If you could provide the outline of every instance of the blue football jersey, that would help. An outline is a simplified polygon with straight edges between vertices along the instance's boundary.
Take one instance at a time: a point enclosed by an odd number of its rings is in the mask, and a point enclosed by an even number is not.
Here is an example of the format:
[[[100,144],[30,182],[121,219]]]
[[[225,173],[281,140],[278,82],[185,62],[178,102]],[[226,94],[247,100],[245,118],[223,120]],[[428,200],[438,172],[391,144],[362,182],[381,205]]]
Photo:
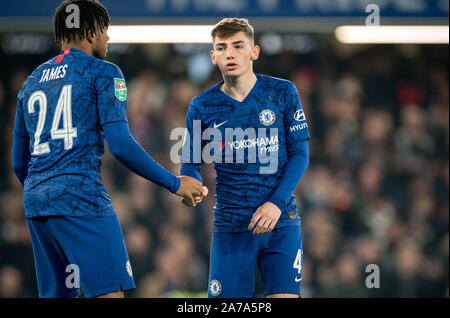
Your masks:
[[[19,93],[14,134],[29,137],[29,148],[31,155],[27,177],[24,184],[24,201],[26,217],[57,215],[84,216],[103,216],[115,214],[108,194],[102,183],[100,170],[104,149],[104,138],[101,125],[111,122],[127,121],[126,108],[126,100],[127,92],[124,77],[119,67],[113,64],[88,55],[81,51],[70,48],[36,68],[27,79]]]
[[[214,221],[215,226],[228,227],[238,231],[246,229],[252,216],[258,207],[267,201],[275,191],[283,175],[288,159],[288,150],[293,144],[310,139],[306,118],[303,111],[299,94],[294,84],[287,80],[256,74],[257,80],[253,88],[241,103],[219,90],[222,82],[201,93],[192,100],[189,107],[186,122],[186,135],[182,155],[183,165],[200,165],[204,163],[214,163],[216,174]],[[288,212],[296,211],[295,197],[291,196],[277,224],[279,227],[286,221],[294,221]]]

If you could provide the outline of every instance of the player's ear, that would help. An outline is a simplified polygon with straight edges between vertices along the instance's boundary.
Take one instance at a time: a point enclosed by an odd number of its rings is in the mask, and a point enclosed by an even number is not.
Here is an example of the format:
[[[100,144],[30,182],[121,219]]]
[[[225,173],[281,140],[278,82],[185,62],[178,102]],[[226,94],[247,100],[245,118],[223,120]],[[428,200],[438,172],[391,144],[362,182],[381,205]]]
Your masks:
[[[258,45],[254,45],[252,51],[251,58],[249,58],[253,61],[258,59],[260,51],[260,47]]]
[[[95,36],[92,30],[91,31],[90,29],[86,31],[86,38],[89,43],[93,43],[94,42],[94,38]]]
[[[216,60],[214,53],[214,50],[211,50],[210,53],[211,59],[213,64],[216,65],[217,65]]]

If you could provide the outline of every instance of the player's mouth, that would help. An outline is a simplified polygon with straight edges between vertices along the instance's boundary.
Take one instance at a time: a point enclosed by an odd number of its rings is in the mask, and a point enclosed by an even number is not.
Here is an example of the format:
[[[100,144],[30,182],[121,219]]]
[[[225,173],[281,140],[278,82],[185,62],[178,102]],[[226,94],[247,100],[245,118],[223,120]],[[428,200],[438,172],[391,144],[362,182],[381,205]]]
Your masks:
[[[238,65],[235,63],[229,62],[231,63],[227,63],[226,66],[227,70],[234,70],[236,69]]]

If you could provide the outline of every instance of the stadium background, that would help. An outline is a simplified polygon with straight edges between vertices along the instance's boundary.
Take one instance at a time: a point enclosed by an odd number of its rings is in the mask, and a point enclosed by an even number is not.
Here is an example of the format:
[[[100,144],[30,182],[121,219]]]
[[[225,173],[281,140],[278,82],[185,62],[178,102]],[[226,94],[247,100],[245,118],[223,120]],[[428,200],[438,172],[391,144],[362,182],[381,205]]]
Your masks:
[[[262,49],[260,59],[253,64],[256,72],[289,79],[297,85],[309,123],[311,156],[309,168],[295,192],[303,220],[304,255],[302,297],[449,297],[449,201],[449,123],[448,44],[408,44],[360,45],[339,43],[333,33],[334,27],[343,24],[364,24],[366,4],[374,3],[382,4],[381,23],[401,24],[405,22],[448,25],[448,1],[356,1],[348,2],[320,1],[320,6],[309,1],[135,1],[125,4],[121,1],[104,0],[114,23],[182,24],[213,23],[226,16],[247,17],[256,28],[256,38]],[[102,169],[103,179],[121,222],[137,286],[127,297],[204,297],[207,286],[215,171],[212,166],[203,166],[203,177],[211,193],[196,209],[182,206],[178,197],[133,174],[106,152]],[[36,297],[37,293],[31,244],[23,210],[22,189],[12,170],[11,158],[13,121],[16,107],[16,95],[25,79],[35,67],[58,53],[60,49],[52,42],[50,17],[59,1],[18,1],[4,0],[0,11],[0,297]],[[171,129],[183,126],[189,99],[220,80],[220,75],[209,62],[209,44],[111,44],[107,59],[121,66],[128,84],[128,118],[133,135],[154,158],[177,175],[181,167],[171,162],[169,154],[176,141],[169,140]],[[368,289],[365,284],[367,264],[377,264],[380,269],[380,288]],[[263,297],[262,286],[258,276],[254,296]],[[293,2],[309,10],[289,10]],[[417,3],[427,3],[422,9],[409,10]]]

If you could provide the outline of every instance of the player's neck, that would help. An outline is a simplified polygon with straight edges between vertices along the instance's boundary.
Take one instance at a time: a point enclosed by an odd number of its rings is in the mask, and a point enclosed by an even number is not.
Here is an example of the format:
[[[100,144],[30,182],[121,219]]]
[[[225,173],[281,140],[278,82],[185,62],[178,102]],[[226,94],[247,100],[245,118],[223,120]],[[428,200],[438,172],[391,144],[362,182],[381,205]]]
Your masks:
[[[245,99],[254,86],[257,80],[256,75],[252,72],[247,73],[249,74],[244,74],[240,76],[226,77],[224,75],[224,81],[223,85],[219,88],[226,94],[231,97],[241,102]]]
[[[81,42],[77,42],[71,41],[73,42],[63,42],[62,45],[62,50],[64,50],[70,48],[76,49],[81,51],[89,55],[94,56],[92,47],[88,44],[84,42],[80,41]]]

